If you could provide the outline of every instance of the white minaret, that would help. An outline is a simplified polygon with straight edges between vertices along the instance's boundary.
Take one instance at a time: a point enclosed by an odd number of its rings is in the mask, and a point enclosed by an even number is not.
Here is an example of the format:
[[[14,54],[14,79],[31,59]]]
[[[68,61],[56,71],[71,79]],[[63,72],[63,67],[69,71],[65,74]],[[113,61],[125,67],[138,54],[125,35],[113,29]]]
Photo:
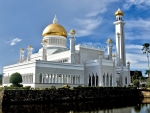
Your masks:
[[[32,46],[28,46],[27,51],[28,49],[28,53],[27,60],[30,61],[31,60],[32,50],[33,50]]]
[[[42,44],[43,48],[43,53],[42,58],[43,60],[47,60],[47,41],[45,40],[43,40],[41,44]]]
[[[116,58],[117,66],[121,66],[120,60],[121,61],[123,61],[123,65],[126,66],[126,58],[125,45],[125,41],[124,26],[125,23],[122,18],[124,14],[120,9],[118,9],[115,14],[116,18],[116,21],[114,22],[116,31],[116,56],[117,60]]]
[[[20,63],[23,62],[24,58],[24,49],[22,47],[20,50]]]
[[[71,30],[69,34],[70,36],[70,50],[71,54],[70,59],[70,63],[73,63],[74,65],[75,61],[75,42],[76,38],[75,40],[76,33],[75,30]]]
[[[113,47],[112,43],[113,43],[111,39],[109,38],[106,43],[107,43],[108,51],[108,59],[111,60],[112,58],[112,47]]]

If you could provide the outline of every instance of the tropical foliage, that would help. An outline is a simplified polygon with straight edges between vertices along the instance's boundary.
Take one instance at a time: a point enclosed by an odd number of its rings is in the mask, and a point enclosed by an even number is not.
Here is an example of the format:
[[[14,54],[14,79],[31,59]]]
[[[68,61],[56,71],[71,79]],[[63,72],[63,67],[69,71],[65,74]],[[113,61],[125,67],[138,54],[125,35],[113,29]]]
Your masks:
[[[146,87],[150,87],[150,79],[149,77],[146,81]]]
[[[149,63],[149,59],[150,47],[150,43],[144,43],[143,46],[142,51],[143,49],[143,54],[146,54],[147,55],[148,63],[148,68],[150,71]],[[150,73],[148,73],[148,76],[150,76]]]
[[[137,79],[136,78],[133,82],[134,86],[139,88],[140,84],[139,80]]]

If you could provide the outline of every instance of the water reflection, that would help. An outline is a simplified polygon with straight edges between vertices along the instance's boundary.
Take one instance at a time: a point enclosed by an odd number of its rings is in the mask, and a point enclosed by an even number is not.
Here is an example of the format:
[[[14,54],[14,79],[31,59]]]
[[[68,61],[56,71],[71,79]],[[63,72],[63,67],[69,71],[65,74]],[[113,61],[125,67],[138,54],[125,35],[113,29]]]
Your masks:
[[[78,102],[70,102],[60,103],[60,102],[48,104],[43,104],[25,105],[13,105],[3,106],[0,113],[2,112],[3,113],[39,113],[150,113],[150,104],[144,102],[148,102],[150,99],[145,99],[147,100],[142,100],[143,103],[141,103],[141,100],[118,100],[96,101]]]

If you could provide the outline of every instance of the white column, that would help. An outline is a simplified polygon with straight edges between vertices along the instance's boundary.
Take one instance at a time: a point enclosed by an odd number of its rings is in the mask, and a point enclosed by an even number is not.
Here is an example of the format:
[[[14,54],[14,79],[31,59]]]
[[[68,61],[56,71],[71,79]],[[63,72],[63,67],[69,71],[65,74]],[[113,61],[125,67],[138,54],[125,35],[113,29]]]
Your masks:
[[[105,88],[107,85],[107,75],[103,76],[105,77]]]
[[[66,83],[68,83],[68,75],[66,75]]]
[[[95,87],[96,85],[96,75],[94,76],[95,78]]]
[[[80,83],[80,74],[79,76],[79,85]]]
[[[55,83],[55,74],[53,74],[53,83]]]
[[[28,56],[27,60],[30,61],[31,60],[32,50],[33,49],[32,46],[28,46],[27,50],[28,48]]]
[[[108,87],[110,87],[110,75],[108,75]]]
[[[48,41],[44,40],[42,42],[43,49],[43,53],[42,58],[43,60],[47,60],[47,42]]]
[[[42,83],[44,83],[43,78],[43,73],[42,75],[42,81],[41,79]]]
[[[121,62],[121,72],[122,80],[122,84],[123,88],[125,84],[125,77],[123,71],[124,73],[123,62]]]
[[[63,77],[63,73],[62,76],[62,83],[64,83]]]
[[[99,81],[98,82],[98,86],[104,86],[103,76],[102,69],[103,69],[102,66],[102,62],[103,52],[100,52],[99,59],[99,72],[98,77]]]
[[[70,78],[71,84],[73,83],[72,80],[72,74]]]
[[[75,30],[71,30],[69,34],[70,36],[70,55],[71,53],[70,58],[70,63],[73,63],[74,65],[75,61],[75,34],[76,36]]]
[[[92,85],[92,74],[91,76],[91,87]]]

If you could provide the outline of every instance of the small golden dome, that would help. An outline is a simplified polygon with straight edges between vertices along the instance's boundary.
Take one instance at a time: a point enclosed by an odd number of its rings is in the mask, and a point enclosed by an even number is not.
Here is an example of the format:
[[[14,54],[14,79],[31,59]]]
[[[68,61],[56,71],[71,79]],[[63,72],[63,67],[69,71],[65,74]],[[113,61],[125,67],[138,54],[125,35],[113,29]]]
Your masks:
[[[31,44],[30,46],[29,44],[28,48],[32,48]]]
[[[113,53],[112,57],[116,57],[115,53],[114,55]]]
[[[47,40],[43,40],[42,43],[47,43]]]
[[[124,14],[119,8],[118,9],[115,13],[115,16],[122,15],[123,17]]]
[[[112,39],[109,38],[106,43],[113,43]]]
[[[130,64],[129,60],[127,63],[128,64]]]
[[[120,35],[119,31],[118,33],[117,31],[117,35]]]
[[[70,34],[75,34],[76,33],[75,30],[70,30]]]
[[[23,47],[22,49],[21,47],[20,51],[24,51]]]
[[[101,55],[103,55],[103,52],[101,51],[98,53]]]

